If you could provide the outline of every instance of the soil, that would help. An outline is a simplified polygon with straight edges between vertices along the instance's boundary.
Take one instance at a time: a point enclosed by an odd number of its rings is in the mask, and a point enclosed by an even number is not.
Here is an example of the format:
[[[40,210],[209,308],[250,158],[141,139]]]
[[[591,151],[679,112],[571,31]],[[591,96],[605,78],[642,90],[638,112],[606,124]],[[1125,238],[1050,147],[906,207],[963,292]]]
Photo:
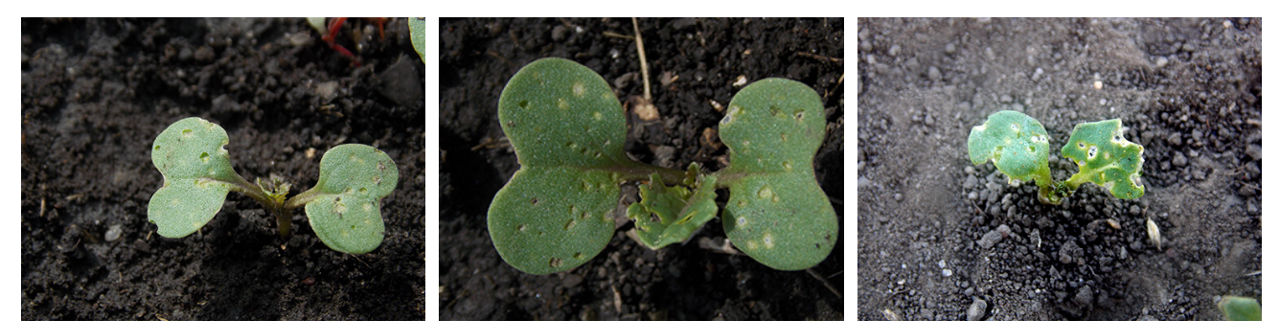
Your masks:
[[[610,83],[626,108],[630,97],[644,95],[635,41],[605,34],[634,35],[631,19],[442,19],[440,28],[441,102],[440,320],[757,320],[844,320],[842,295],[844,275],[843,237],[826,260],[808,271],[775,271],[748,258],[702,248],[699,242],[724,242],[723,226],[716,217],[688,242],[654,250],[645,249],[623,234],[633,226],[623,225],[600,255],[574,270],[543,276],[522,273],[501,260],[488,235],[485,216],[490,200],[519,167],[497,120],[497,100],[508,79],[524,65],[542,57],[564,57],[594,69]],[[827,112],[828,134],[815,159],[816,176],[838,212],[843,208],[843,19],[734,19],[640,19],[640,23],[659,120],[643,121],[628,111],[629,132],[626,151],[639,161],[683,169],[694,161],[713,171],[726,165],[727,151],[713,134],[704,140],[703,130],[714,129],[723,114],[714,104],[725,106],[740,87],[733,84],[741,76],[749,82],[777,75],[809,84],[821,95]]]
[[[1257,19],[865,19],[859,21],[858,204],[858,320],[953,320],[1222,320],[1215,305],[1218,295],[1261,296],[1261,21]],[[1145,147],[1142,178],[1147,193],[1137,200],[1118,200],[1096,185],[1086,184],[1059,207],[1037,203],[1034,185],[1011,186],[990,163],[976,166],[968,161],[966,143],[969,129],[984,122],[988,114],[1007,109],[1022,111],[1044,123],[1055,153],[1075,124],[1119,117],[1128,128],[1125,137]],[[1077,168],[1065,157],[1050,157],[1055,179],[1067,179]],[[1146,223],[1158,225],[1160,244],[1149,239]]]
[[[361,67],[331,49],[303,19],[23,19],[22,24],[22,319],[36,320],[424,320],[424,74],[422,63],[410,45],[405,19],[393,19],[385,23],[385,38],[380,38],[373,20],[348,20],[337,41],[360,57]],[[162,239],[147,220],[146,205],[163,180],[150,161],[149,147],[156,135],[173,122],[189,116],[200,116],[224,127],[230,136],[228,149],[238,172],[250,180],[276,173],[293,184],[295,194],[315,184],[320,156],[340,143],[364,143],[380,148],[394,159],[401,174],[398,189],[382,201],[386,232],[381,247],[366,255],[347,255],[329,249],[316,238],[301,210],[294,213],[295,234],[285,243],[276,236],[274,217],[244,195],[232,192],[216,217],[198,233],[181,239]]]

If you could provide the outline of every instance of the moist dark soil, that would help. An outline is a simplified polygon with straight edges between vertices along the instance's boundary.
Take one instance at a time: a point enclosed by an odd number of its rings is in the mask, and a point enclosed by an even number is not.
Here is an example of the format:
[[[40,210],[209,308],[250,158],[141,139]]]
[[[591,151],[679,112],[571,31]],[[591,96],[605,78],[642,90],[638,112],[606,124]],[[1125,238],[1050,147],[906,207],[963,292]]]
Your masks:
[[[1220,295],[1261,296],[1261,23],[1259,19],[1186,18],[1182,19],[867,19],[859,21],[858,203],[858,320],[953,320],[1216,320],[1224,318],[1214,305]],[[1126,138],[1145,147],[1142,175],[1146,195],[1134,200],[1119,200],[1097,185],[1087,184],[1058,207],[1037,202],[1035,185],[1012,186],[990,163],[974,166],[967,158],[968,131],[998,110],[1019,110],[1037,119],[1047,128],[1055,155],[1075,124],[1117,118],[1127,127]],[[1054,156],[1049,160],[1055,179],[1064,180],[1077,170],[1068,158]],[[1149,239],[1147,222],[1158,225],[1160,242]]]
[[[348,20],[337,40],[360,58],[360,67],[330,48],[302,19],[23,19],[22,24],[22,319],[30,320],[424,320],[424,128],[423,65],[411,47],[404,18],[389,20],[382,39],[373,20]],[[300,209],[294,213],[295,234],[286,242],[277,238],[274,217],[241,193],[230,193],[220,212],[196,234],[177,240],[159,237],[146,215],[150,195],[162,185],[162,176],[151,163],[149,149],[154,138],[171,123],[190,116],[203,117],[225,128],[231,140],[227,147],[237,171],[250,180],[275,174],[292,183],[295,194],[315,184],[322,153],[341,143],[365,143],[380,148],[394,159],[401,174],[398,189],[382,200],[386,234],[381,246],[367,255],[348,255],[330,249],[318,240]]]
[[[844,276],[843,237],[825,261],[807,271],[775,271],[745,256],[728,254],[698,245],[704,242],[723,243],[726,237],[718,217],[686,243],[650,251],[624,235],[632,224],[622,225],[600,255],[574,270],[548,275],[527,275],[504,263],[494,248],[487,231],[486,212],[494,195],[519,167],[497,120],[497,100],[508,79],[525,64],[543,57],[560,57],[574,60],[598,72],[609,82],[627,109],[630,97],[644,95],[640,64],[634,40],[610,35],[634,35],[631,19],[442,19],[440,29],[441,133],[440,320],[764,320],[844,320],[842,293]],[[785,77],[810,85],[823,97],[828,123],[826,140],[815,158],[816,176],[843,221],[843,54],[844,32],[842,19],[643,19],[639,20],[659,120],[643,121],[630,111],[626,150],[635,160],[683,170],[694,161],[713,171],[726,165],[728,153],[715,135],[703,136],[704,130],[714,130],[733,94],[741,88],[735,81],[753,82],[768,77]],[[728,192],[721,192],[721,205]]]

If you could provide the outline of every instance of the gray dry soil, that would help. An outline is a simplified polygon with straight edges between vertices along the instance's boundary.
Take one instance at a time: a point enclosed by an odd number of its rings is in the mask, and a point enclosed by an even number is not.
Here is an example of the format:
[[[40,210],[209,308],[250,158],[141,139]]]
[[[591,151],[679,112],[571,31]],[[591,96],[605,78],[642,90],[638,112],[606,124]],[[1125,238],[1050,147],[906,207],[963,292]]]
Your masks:
[[[1261,289],[1261,23],[1258,19],[860,19],[858,25],[858,320],[906,320],[1219,320],[1216,297],[1229,294],[1261,298]],[[1134,201],[1115,199],[1099,187],[1088,183],[1059,207],[1037,203],[1034,185],[1010,186],[991,164],[975,166],[968,161],[966,143],[969,130],[997,110],[1020,110],[1045,124],[1055,154],[1076,123],[1120,118],[1128,129],[1125,137],[1145,147],[1143,173],[1146,195]],[[1069,177],[1077,169],[1068,159],[1054,156],[1049,163],[1057,180]],[[1146,221],[1158,224],[1162,241],[1159,247],[1147,238]]]

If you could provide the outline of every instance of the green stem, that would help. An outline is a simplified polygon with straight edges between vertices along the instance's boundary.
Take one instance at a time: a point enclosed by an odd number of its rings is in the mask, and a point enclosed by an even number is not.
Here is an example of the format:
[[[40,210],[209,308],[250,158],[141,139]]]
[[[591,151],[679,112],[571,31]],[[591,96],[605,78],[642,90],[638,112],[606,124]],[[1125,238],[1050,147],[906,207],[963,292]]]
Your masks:
[[[277,217],[277,229],[281,240],[285,240],[291,235],[292,227],[292,208],[285,204],[284,195],[270,195],[267,190],[259,185],[251,183],[237,173],[235,179],[231,182],[227,182],[231,185],[231,190],[239,192],[248,196],[259,203],[267,210]]]
[[[312,188],[289,199],[283,203],[284,208],[291,210],[296,208],[301,207],[319,197],[320,193],[317,186]]]

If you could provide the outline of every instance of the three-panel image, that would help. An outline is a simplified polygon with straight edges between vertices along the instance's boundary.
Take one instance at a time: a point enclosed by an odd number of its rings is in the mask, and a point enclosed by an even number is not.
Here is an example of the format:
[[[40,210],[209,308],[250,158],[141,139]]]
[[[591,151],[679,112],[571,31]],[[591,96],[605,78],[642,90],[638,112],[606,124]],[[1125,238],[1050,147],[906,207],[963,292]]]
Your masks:
[[[20,147],[20,252],[21,324],[37,321],[417,321],[423,326],[452,321],[844,321],[852,329],[861,321],[1262,320],[1262,20],[1258,18],[949,18],[781,17],[349,18],[22,18],[19,134],[10,135]],[[845,91],[857,96],[847,117]]]

